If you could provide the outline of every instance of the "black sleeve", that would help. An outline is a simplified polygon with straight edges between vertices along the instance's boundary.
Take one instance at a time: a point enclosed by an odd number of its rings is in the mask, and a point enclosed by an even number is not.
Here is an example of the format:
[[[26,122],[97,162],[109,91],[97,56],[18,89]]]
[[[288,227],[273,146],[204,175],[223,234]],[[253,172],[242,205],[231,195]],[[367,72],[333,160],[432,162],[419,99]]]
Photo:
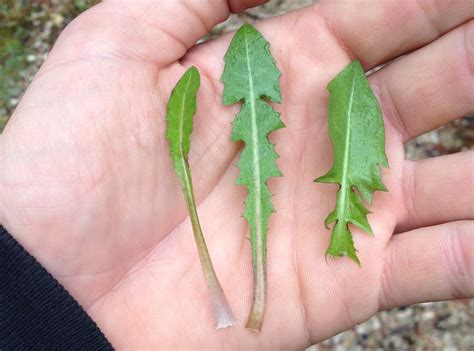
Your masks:
[[[22,248],[4,228],[0,225],[0,350],[4,351],[13,350],[113,350],[111,345],[99,329],[95,323],[65,289],[29,254]]]

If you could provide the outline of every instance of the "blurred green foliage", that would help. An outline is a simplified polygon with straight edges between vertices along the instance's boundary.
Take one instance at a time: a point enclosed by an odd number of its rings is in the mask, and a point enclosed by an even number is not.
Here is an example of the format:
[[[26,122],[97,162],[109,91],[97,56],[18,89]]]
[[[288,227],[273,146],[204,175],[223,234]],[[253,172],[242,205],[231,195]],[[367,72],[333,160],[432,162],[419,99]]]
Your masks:
[[[99,1],[97,0],[2,0],[0,4],[0,131],[2,130],[24,91],[41,63],[43,58],[63,28],[74,18]]]

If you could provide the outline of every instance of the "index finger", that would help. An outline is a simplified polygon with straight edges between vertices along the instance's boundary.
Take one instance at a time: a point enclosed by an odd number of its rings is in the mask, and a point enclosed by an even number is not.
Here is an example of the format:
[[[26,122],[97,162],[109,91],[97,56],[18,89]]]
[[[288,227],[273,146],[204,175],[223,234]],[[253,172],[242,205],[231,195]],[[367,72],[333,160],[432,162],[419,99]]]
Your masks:
[[[447,32],[474,17],[474,1],[468,0],[449,1],[439,0],[386,1],[374,0],[351,1],[345,0],[331,0],[320,2],[320,15],[326,22],[328,28],[352,57],[359,59],[365,68],[371,68],[430,43]]]

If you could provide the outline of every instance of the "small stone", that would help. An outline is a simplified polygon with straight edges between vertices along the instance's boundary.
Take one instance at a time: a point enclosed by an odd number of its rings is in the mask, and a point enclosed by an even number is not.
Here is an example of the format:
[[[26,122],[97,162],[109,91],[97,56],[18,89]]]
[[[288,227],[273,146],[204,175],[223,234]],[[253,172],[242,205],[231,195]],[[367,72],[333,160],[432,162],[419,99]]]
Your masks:
[[[52,22],[54,25],[55,26],[61,28],[63,24],[64,20],[64,18],[61,14],[57,13],[52,13],[51,16]]]
[[[436,316],[434,311],[430,310],[425,312],[421,315],[421,320],[426,321],[434,319],[435,317]]]

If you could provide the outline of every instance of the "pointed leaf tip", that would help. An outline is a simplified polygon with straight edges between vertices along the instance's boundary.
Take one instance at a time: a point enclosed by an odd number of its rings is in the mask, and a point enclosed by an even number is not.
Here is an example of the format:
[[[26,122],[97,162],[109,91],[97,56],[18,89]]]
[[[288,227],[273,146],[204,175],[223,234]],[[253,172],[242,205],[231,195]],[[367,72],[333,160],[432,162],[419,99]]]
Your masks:
[[[224,58],[226,64],[221,79],[224,84],[223,104],[230,105],[243,100],[247,101],[252,99],[248,87],[253,86],[252,95],[258,97],[266,97],[273,102],[280,103],[281,99],[279,80],[281,74],[269,49],[269,43],[256,28],[248,24],[244,24],[234,35]]]

